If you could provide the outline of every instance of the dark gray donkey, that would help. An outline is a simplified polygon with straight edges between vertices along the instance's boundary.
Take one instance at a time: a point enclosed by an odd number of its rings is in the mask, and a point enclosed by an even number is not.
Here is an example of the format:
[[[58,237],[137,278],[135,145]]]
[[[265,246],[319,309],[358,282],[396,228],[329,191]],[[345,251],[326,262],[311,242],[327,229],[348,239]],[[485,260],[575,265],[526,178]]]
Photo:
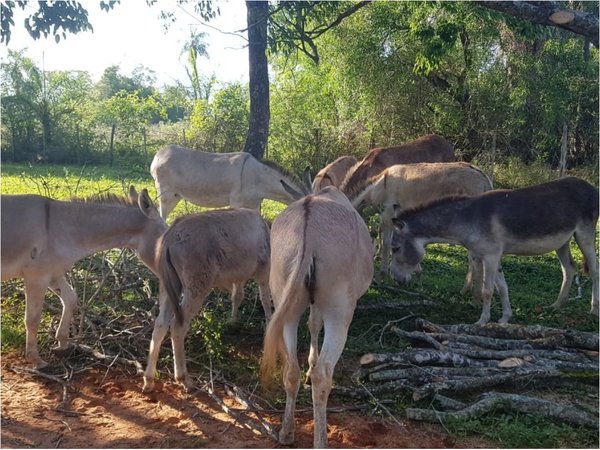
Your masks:
[[[506,282],[499,266],[502,255],[541,255],[556,250],[563,272],[563,280],[559,296],[553,307],[561,307],[566,300],[576,269],[569,247],[570,240],[573,235],[586,260],[593,285],[592,292],[591,313],[598,315],[599,280],[597,256],[595,250],[595,235],[599,212],[599,197],[598,190],[585,181],[575,178],[566,178],[522,189],[491,191],[476,197],[466,198],[462,197],[446,198],[400,214],[394,218],[392,274],[397,281],[405,282],[423,258],[425,246],[430,243],[453,243],[465,246],[483,270],[483,310],[477,325],[489,322],[491,300],[495,282],[502,300],[503,314],[498,323],[504,324],[508,322],[512,314]]]

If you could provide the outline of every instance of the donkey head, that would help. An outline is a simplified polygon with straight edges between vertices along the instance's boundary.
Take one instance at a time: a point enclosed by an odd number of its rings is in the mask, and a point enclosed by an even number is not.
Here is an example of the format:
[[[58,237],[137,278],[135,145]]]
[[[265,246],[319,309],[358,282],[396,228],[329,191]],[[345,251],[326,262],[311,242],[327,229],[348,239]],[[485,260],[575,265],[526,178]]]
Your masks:
[[[138,194],[134,186],[131,184],[128,194],[132,203],[137,203],[140,210],[145,217],[145,221],[143,230],[138,237],[136,241],[135,251],[138,257],[156,274],[156,264],[155,257],[158,240],[167,229],[167,224],[161,217],[157,209],[145,188]]]
[[[410,281],[412,273],[421,271],[420,263],[424,256],[425,251],[423,242],[413,236],[410,232],[409,225],[399,218],[393,218],[394,229],[392,240],[392,261],[390,269],[392,277],[399,283],[406,283]]]
[[[304,184],[300,185],[301,192],[298,191],[291,186],[285,181],[281,178],[280,182],[287,193],[297,200],[304,197],[312,192],[312,182],[310,172],[310,166],[307,166],[304,171],[302,179]]]

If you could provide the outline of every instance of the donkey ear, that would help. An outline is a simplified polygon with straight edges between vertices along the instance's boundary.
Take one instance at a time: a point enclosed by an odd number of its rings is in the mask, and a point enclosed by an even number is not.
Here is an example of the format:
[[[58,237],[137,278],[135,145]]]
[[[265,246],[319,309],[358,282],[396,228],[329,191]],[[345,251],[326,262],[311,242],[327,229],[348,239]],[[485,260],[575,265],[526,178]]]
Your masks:
[[[392,220],[393,223],[395,228],[399,231],[403,230],[405,228],[406,224],[404,221],[394,217]]]
[[[140,209],[145,215],[149,217],[153,217],[157,212],[156,208],[153,203],[148,193],[147,189],[144,188],[139,195],[137,201],[138,201],[138,205]]]
[[[129,188],[128,193],[129,199],[133,202],[137,202],[138,200],[138,194],[134,186],[135,185],[130,185]]]
[[[287,183],[283,180],[279,180],[282,185],[285,191],[295,200],[297,200],[305,196],[305,194],[298,192]]]
[[[307,194],[311,192],[312,192],[312,179],[310,171],[310,166],[308,166],[304,169],[303,176],[303,180],[305,189]]]

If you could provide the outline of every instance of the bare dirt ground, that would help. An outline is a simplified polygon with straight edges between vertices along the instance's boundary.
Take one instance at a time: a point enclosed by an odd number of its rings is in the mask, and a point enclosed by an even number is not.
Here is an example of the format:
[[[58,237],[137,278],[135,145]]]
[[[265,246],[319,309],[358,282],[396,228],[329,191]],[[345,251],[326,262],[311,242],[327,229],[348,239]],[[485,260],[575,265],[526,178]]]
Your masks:
[[[1,391],[1,444],[3,448],[280,448],[270,437],[246,428],[224,412],[209,396],[203,393],[185,394],[181,388],[170,381],[158,382],[154,394],[141,393],[141,380],[119,369],[108,370],[101,366],[89,368],[73,375],[69,384],[67,405],[60,405],[63,398],[63,386],[52,380],[18,371],[20,367],[27,367],[26,361],[16,353],[2,354]],[[440,426],[417,423],[399,419],[401,424],[356,412],[328,413],[329,433],[329,446],[335,448],[487,448],[495,446],[492,442],[474,437],[457,439],[451,436]],[[294,447],[312,448],[312,412],[305,407],[296,416],[297,428]],[[263,415],[276,427],[280,425],[281,413]],[[231,408],[240,407],[232,400],[225,400]]]

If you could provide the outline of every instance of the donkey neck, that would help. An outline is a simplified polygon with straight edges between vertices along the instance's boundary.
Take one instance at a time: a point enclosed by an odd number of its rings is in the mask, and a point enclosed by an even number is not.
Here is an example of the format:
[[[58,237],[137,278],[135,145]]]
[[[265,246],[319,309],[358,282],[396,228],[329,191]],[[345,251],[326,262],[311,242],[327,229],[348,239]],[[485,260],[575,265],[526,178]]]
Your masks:
[[[137,244],[136,239],[143,231],[148,219],[137,207],[120,204],[112,204],[73,202],[56,203],[50,210],[48,222],[48,237],[59,245],[65,245],[71,248],[73,253],[81,257],[88,255],[95,252],[112,248],[135,248]]]
[[[435,242],[440,243],[463,244],[469,237],[469,233],[465,233],[465,228],[469,222],[469,211],[470,199],[463,199],[459,200],[450,200],[437,203],[419,210],[410,211],[399,216],[408,223],[411,234],[412,234],[422,239],[427,243]]]
[[[283,180],[295,189],[301,192],[295,180],[287,174],[283,173],[272,167],[262,164],[261,163],[262,168],[261,173],[255,183],[256,189],[260,190],[264,197],[288,204],[294,200],[281,184],[281,180]]]

